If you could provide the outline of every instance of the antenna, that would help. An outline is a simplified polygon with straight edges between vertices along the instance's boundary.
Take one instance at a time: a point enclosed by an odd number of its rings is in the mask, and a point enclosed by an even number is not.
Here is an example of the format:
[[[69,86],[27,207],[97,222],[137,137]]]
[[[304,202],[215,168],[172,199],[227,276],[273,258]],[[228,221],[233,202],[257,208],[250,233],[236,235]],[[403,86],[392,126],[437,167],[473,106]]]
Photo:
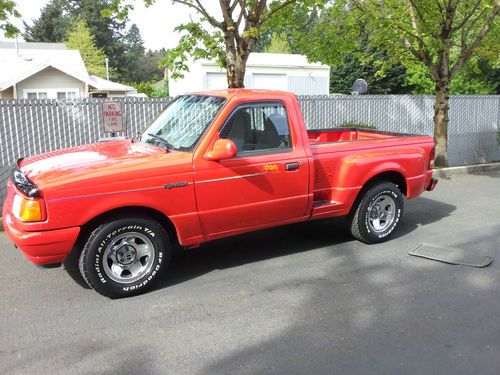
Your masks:
[[[353,83],[351,95],[359,95],[368,94],[368,84],[365,80],[361,79],[356,79],[354,83]]]

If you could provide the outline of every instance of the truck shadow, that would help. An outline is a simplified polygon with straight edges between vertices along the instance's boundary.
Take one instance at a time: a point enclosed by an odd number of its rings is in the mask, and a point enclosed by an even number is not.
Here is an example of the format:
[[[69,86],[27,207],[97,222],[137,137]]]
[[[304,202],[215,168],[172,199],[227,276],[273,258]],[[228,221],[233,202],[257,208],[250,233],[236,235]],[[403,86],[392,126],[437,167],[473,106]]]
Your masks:
[[[214,270],[231,268],[265,260],[352,242],[359,246],[369,246],[354,240],[346,230],[344,218],[333,218],[289,225],[255,232],[215,241],[206,244],[197,249],[185,250],[177,247],[174,251],[170,266],[164,277],[157,285],[156,289],[161,289],[199,277]],[[446,217],[456,210],[456,206],[425,198],[420,198],[407,202],[403,220],[399,229],[392,239],[396,239],[413,231],[419,227],[437,222]],[[346,250],[338,248],[338,256]]]

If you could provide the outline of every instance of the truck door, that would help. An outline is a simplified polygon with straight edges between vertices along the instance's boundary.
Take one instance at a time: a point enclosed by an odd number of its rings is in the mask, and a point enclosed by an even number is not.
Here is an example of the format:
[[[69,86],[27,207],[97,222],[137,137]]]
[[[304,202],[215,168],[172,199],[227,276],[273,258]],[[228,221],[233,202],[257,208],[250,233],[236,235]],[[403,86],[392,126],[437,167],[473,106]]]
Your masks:
[[[218,234],[282,223],[304,217],[308,196],[309,173],[305,151],[301,148],[295,149],[290,129],[289,118],[283,103],[277,101],[247,103],[237,107],[219,130],[219,137],[233,140],[238,150],[237,157],[218,161],[208,161],[201,158],[195,162],[195,188],[199,215],[204,235],[210,237]]]

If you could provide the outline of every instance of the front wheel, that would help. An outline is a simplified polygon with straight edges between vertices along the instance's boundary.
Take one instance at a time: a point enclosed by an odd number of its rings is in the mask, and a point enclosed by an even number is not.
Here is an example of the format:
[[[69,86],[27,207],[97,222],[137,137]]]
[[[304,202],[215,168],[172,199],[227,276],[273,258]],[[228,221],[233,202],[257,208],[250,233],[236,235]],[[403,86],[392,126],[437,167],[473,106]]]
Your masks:
[[[92,232],[83,249],[79,259],[79,266],[81,274],[89,286],[101,294],[113,298],[131,296],[148,290],[158,279],[161,272],[168,264],[171,253],[170,241],[163,227],[156,221],[148,218],[138,217],[130,217],[101,224]]]
[[[366,191],[361,199],[356,203],[348,217],[348,227],[352,235],[357,239],[368,244],[379,243],[388,240],[398,225],[402,216],[404,203],[402,194],[395,184],[388,182],[382,182],[373,186]]]

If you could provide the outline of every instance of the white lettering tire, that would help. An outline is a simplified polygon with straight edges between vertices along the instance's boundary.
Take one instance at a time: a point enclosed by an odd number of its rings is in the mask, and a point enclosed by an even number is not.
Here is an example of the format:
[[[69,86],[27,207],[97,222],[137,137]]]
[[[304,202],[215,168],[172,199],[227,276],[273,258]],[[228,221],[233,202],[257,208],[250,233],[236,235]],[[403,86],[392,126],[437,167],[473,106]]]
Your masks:
[[[81,253],[79,260],[80,273],[89,286],[102,295],[112,298],[120,298],[135,295],[149,290],[159,278],[162,271],[167,268],[171,255],[171,246],[167,234],[162,226],[155,220],[143,217],[128,217],[99,225],[90,235]]]
[[[356,202],[351,212],[347,218],[348,227],[353,237],[365,243],[370,244],[384,242],[390,238],[399,224],[403,213],[404,202],[402,194],[397,186],[390,182],[381,182],[368,188]]]

